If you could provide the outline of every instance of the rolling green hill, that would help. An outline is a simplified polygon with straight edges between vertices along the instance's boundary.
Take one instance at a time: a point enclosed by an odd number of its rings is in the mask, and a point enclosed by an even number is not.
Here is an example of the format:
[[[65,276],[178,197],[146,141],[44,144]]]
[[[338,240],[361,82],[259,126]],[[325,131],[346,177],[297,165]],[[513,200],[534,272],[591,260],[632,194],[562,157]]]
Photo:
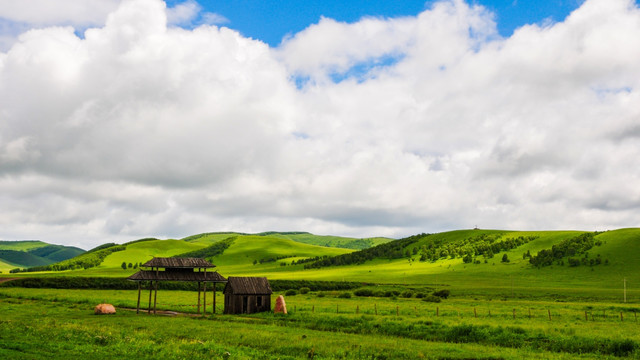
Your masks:
[[[74,247],[50,244],[40,241],[0,241],[0,261],[3,261],[0,265],[0,271],[8,271],[15,268],[25,268],[46,265],[72,258],[85,252],[84,250]]]
[[[421,234],[358,251],[305,244],[288,238],[295,235],[308,236],[303,234],[278,233],[250,235],[238,233],[211,233],[195,235],[181,240],[154,240],[138,241],[118,246],[125,249],[107,254],[98,266],[89,269],[66,272],[70,276],[127,276],[137,270],[121,268],[122,263],[143,263],[155,256],[169,257],[184,254],[201,254],[217,265],[216,270],[225,276],[236,275],[266,276],[273,279],[342,280],[378,283],[448,286],[470,294],[554,294],[564,292],[597,296],[621,292],[622,280],[626,278],[629,292],[637,291],[640,297],[640,229],[634,228],[597,233],[582,231],[515,231],[493,230],[460,230],[427,235]],[[211,258],[212,250],[226,238],[229,245],[222,253]],[[531,258],[542,259],[545,254],[554,256],[543,265],[531,263]]]
[[[316,235],[306,232],[264,232],[256,235],[273,237],[277,237],[311,245],[359,250],[368,248],[392,241],[394,239],[381,237],[365,238],[355,238],[334,236]]]

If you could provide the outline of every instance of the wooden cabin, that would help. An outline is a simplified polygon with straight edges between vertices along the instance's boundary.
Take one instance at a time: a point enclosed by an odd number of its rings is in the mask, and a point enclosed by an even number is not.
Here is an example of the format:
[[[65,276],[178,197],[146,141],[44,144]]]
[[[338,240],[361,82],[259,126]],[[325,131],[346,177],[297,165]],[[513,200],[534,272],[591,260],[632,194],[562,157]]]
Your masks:
[[[264,277],[228,277],[226,285],[223,292],[225,296],[224,314],[246,314],[269,311],[271,310],[271,297],[272,291],[268,280]]]

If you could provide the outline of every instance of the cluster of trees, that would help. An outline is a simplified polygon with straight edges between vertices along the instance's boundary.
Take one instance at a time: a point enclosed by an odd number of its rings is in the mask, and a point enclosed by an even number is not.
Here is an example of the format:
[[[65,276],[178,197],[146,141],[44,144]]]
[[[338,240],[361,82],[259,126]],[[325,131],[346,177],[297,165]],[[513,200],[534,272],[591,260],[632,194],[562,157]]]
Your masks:
[[[127,269],[136,269],[141,265],[138,263],[133,264],[129,262],[128,264],[125,262],[124,261],[121,265],[122,269],[126,270]]]
[[[269,262],[275,262],[275,261],[284,259],[288,258],[297,257],[297,255],[282,255],[284,256],[280,256],[263,259],[255,260],[253,261],[253,265],[255,265],[259,263],[261,264]],[[286,266],[286,263],[283,262],[282,264],[281,262],[281,266]]]
[[[300,264],[305,263],[304,268],[307,269],[356,264],[362,264],[367,261],[377,258],[388,259],[396,259],[411,256],[409,250],[405,250],[406,247],[430,235],[423,233],[383,244],[351,253],[330,257],[325,256],[299,260],[293,264]]]
[[[589,258],[587,251],[591,249],[595,246],[599,246],[603,243],[595,240],[595,236],[600,232],[592,232],[590,233],[584,233],[572,238],[564,240],[558,244],[554,245],[549,249],[540,250],[537,254],[533,256],[528,252],[523,255],[523,258],[529,258],[529,262],[536,267],[541,267],[553,265],[555,263],[559,265],[564,265],[565,256],[569,265],[573,267],[581,265],[586,265],[591,266],[598,265],[603,263],[608,264],[608,259],[603,261],[599,254],[594,258]],[[583,255],[581,260],[579,255]]]
[[[419,249],[420,255],[420,261],[430,261],[434,262],[443,258],[449,258],[453,259],[461,257],[465,263],[481,263],[475,258],[482,255],[485,259],[489,259],[499,252],[511,250],[538,238],[538,236],[519,237],[502,239],[502,234],[480,234],[480,235],[456,241],[450,241],[445,243],[443,238],[436,241],[429,241]]]
[[[235,236],[219,241],[205,248],[185,253],[180,254],[173,257],[180,258],[212,258],[216,256],[220,255],[228,248],[233,244],[237,237]]]
[[[114,244],[106,247],[101,246],[76,257],[63,261],[49,265],[32,267],[24,269],[14,269],[10,271],[11,273],[26,272],[51,271],[58,271],[82,269],[88,269],[100,265],[107,256],[114,252],[126,250],[126,245],[118,245]]]

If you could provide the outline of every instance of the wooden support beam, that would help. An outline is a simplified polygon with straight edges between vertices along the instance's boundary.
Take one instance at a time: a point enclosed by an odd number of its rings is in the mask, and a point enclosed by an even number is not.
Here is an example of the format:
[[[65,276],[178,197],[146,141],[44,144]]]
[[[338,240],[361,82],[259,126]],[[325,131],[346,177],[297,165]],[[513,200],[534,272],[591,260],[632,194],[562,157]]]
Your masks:
[[[206,316],[206,309],[207,305],[206,296],[207,291],[206,289],[207,283],[205,280],[204,284],[203,293],[203,315]]]
[[[155,287],[154,304],[154,316],[156,313],[157,296],[158,288],[158,280],[156,280],[155,283]]]
[[[201,282],[196,283],[198,284],[198,296],[197,309],[197,313],[200,314],[201,298]]]
[[[150,281],[149,286],[149,295],[148,310],[148,314],[152,313],[151,312],[151,302],[153,290],[153,281]]]
[[[140,305],[141,293],[141,281],[138,281],[138,291],[137,306],[136,313],[139,314]]]

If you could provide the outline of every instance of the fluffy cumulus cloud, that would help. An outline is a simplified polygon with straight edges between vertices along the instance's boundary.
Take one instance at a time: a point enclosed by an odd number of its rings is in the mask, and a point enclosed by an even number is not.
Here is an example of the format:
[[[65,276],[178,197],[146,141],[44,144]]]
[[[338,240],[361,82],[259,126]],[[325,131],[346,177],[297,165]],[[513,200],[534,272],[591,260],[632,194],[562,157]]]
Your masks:
[[[602,229],[636,225],[640,198],[640,9],[630,0],[588,0],[561,23],[521,26],[509,39],[498,36],[493,15],[484,8],[458,0],[438,2],[416,16],[397,18],[365,18],[350,24],[324,18],[274,48],[218,25],[191,0],[168,10],[161,0],[93,1],[106,9],[102,20],[91,11],[41,18],[22,9],[2,6],[0,16],[21,32],[0,55],[0,239],[34,238],[88,247],[110,241],[125,241],[147,236],[178,237],[206,231],[298,230],[355,236],[399,236],[467,227],[530,229]]]

